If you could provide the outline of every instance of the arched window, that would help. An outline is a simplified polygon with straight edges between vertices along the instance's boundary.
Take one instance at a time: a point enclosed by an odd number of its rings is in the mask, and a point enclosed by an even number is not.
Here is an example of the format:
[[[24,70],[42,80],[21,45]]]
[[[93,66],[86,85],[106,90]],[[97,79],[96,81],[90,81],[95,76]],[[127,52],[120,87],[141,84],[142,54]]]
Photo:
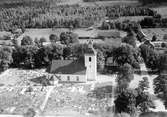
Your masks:
[[[91,57],[89,57],[89,62],[91,62]]]
[[[70,81],[70,76],[67,76],[67,80]]]
[[[78,77],[77,75],[76,80],[79,81],[79,76]]]

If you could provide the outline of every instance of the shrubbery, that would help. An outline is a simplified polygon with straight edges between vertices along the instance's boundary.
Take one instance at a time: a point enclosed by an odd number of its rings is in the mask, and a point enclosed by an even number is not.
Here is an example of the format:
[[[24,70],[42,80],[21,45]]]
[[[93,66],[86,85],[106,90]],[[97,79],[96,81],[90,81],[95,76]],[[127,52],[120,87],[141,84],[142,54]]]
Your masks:
[[[114,61],[119,65],[121,66],[127,63],[131,65],[133,68],[140,69],[139,62],[139,58],[140,54],[138,50],[132,47],[131,45],[127,44],[122,44],[120,47],[116,48],[113,54]]]
[[[157,17],[159,18],[155,17],[148,17],[144,18],[144,19],[140,21],[140,24],[142,28],[166,28],[167,26],[167,18],[165,18]]]
[[[164,104],[167,109],[167,76],[165,75],[160,75],[154,79],[154,87],[155,85],[154,90],[155,94],[159,95],[157,96],[160,97],[164,102]]]
[[[137,111],[138,112],[148,112],[149,110],[149,108],[154,108],[154,105],[152,99],[151,99],[149,94],[145,92],[135,89],[136,90],[130,89],[126,89],[124,90],[118,94],[117,99],[116,97],[115,104],[116,112],[119,113],[127,113],[131,115],[135,115]]]
[[[149,68],[153,70],[156,70],[161,71],[162,68],[163,70],[163,66],[165,65],[163,65],[165,61],[162,59],[167,55],[162,55],[157,52],[157,51],[152,48],[151,49],[148,45],[144,44],[140,46],[141,54],[142,58],[143,56],[144,61],[146,64],[147,68]]]
[[[9,65],[13,62],[12,55],[12,49],[8,47],[0,47],[0,72],[5,70],[9,68]]]

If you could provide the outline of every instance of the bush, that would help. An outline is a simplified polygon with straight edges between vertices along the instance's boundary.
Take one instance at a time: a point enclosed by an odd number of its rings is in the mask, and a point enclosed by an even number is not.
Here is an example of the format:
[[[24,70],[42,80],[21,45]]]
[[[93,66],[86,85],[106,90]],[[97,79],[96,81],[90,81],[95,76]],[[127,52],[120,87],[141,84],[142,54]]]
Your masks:
[[[4,71],[8,69],[10,64],[13,62],[12,53],[12,49],[8,47],[2,47],[4,46],[0,47],[0,71]]]
[[[139,53],[137,49],[132,47],[131,45],[127,44],[122,44],[120,47],[116,48],[113,52],[113,57],[115,62],[119,65],[123,65],[127,63],[131,65],[132,65],[133,68],[137,68],[138,70],[138,66],[140,66],[135,64],[139,64],[139,56],[138,52]]]
[[[29,45],[33,45],[33,41],[31,37],[29,36],[24,36],[22,40],[21,39],[21,44],[22,46]]]
[[[135,113],[137,112],[148,112],[149,108],[154,108],[154,106],[153,102],[150,97],[149,94],[142,91],[140,91],[127,89],[125,90],[124,90],[120,93],[118,95],[114,102],[115,104],[115,108],[117,113],[127,113],[131,115],[137,114]]]
[[[67,45],[77,43],[79,43],[78,36],[77,34],[70,32],[62,32],[60,35],[60,39],[61,43]]]
[[[161,57],[159,53],[155,50],[154,49],[149,47],[149,45],[145,44],[144,44],[140,46],[141,54],[142,58],[143,58],[145,63],[147,67],[152,69],[153,70],[160,70],[162,66],[160,65],[162,65],[161,61]]]
[[[59,39],[57,35],[53,34],[52,34],[49,36],[50,42],[54,43],[58,41],[59,41]]]

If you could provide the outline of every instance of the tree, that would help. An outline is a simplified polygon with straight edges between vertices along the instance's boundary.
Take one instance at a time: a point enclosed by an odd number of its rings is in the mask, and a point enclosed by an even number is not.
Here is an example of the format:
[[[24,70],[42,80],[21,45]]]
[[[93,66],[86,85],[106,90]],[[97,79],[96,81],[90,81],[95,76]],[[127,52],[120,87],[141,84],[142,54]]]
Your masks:
[[[0,68],[1,70],[0,71],[3,71],[9,68],[9,65],[13,62],[12,53],[12,49],[8,47],[0,47]]]
[[[40,42],[38,38],[35,38],[34,42],[36,46],[40,47],[41,46]]]
[[[24,62],[25,67],[30,68],[35,68],[35,56],[38,50],[38,47],[36,46],[24,46],[23,48],[25,49],[26,55]]]
[[[134,114],[136,111],[136,106],[135,108],[136,102],[136,100],[137,92],[133,90],[124,90],[119,94],[118,95],[114,102],[115,104],[115,108],[117,113],[121,113],[124,112],[130,114]]]
[[[141,112],[149,112],[150,107],[151,108],[155,108],[155,106],[151,97],[151,95],[148,95],[150,94],[146,92],[141,90],[136,89],[138,95],[136,97],[136,105],[137,109]]]
[[[58,44],[52,44],[51,47],[52,45],[52,50],[53,58],[51,59],[61,59],[63,55],[63,46]]]
[[[105,59],[104,54],[102,51],[98,50],[96,50],[97,52],[97,66],[100,71],[103,71],[105,63]]]
[[[59,41],[59,39],[57,35],[53,34],[52,33],[49,37],[51,43],[57,43],[55,42]]]
[[[159,95],[157,96],[163,99],[164,101],[165,106],[167,109],[167,75],[159,75],[158,77],[154,79],[154,87],[155,85],[154,90],[155,94]]]
[[[157,41],[157,36],[155,35],[154,34],[151,41],[153,42]]]
[[[133,68],[137,68],[138,69],[140,68],[139,63],[139,53],[137,49],[132,47],[131,45],[127,44],[122,44],[120,47],[116,48],[113,52],[113,57],[115,62],[122,66],[123,65],[126,63],[130,64],[130,66],[131,64]]]
[[[162,67],[161,64],[161,59],[160,61],[161,57],[160,54],[155,50],[154,49],[150,47],[145,44],[143,44],[139,47],[140,49],[142,58],[143,58],[145,63],[147,67],[152,69],[153,70],[158,70]]]
[[[27,46],[22,46],[15,48],[12,57],[13,55],[13,61],[14,59],[13,66],[17,67],[21,67],[20,66],[22,63],[22,67],[29,68],[35,68],[35,56],[37,53],[39,48],[37,46],[33,45],[25,45]]]
[[[71,47],[67,47],[69,46],[65,47],[64,47],[63,51],[63,55],[64,59],[69,57],[72,53],[72,51]]]
[[[41,37],[39,41],[41,44],[42,46],[44,42],[47,42],[46,38],[42,37]]]
[[[148,89],[149,88],[149,84],[148,77],[143,77],[143,80],[139,82],[139,87],[138,88],[142,90],[140,91],[144,91]]]
[[[79,58],[84,55],[85,52],[88,47],[88,45],[86,44],[74,44],[72,47],[72,55],[73,55],[78,58]]]
[[[62,32],[60,35],[60,39],[61,43],[67,45],[77,43],[79,43],[78,36],[77,34],[70,32]]]
[[[124,90],[120,93],[118,95],[114,102],[115,104],[116,111],[117,113],[121,113],[123,112],[127,113],[131,115],[133,115],[137,112],[139,111],[142,112],[148,112],[149,108],[154,108],[154,105],[152,99],[151,99],[149,94],[144,92],[132,89],[126,89],[128,90]]]
[[[121,66],[119,72],[118,70],[117,78],[118,86],[119,90],[122,90],[128,88],[130,82],[134,79],[133,70],[131,66],[132,65],[127,64],[123,64],[125,65]]]
[[[122,39],[122,42],[126,43],[134,47],[135,49],[136,45],[136,41],[137,41],[136,35],[133,31],[133,30],[128,29],[127,34],[127,36]]]
[[[35,61],[34,59],[35,66],[36,68],[40,68],[46,66],[48,66],[50,61],[49,60],[48,56],[45,50],[45,47],[40,47],[37,52],[34,56]]]
[[[31,37],[29,36],[24,36],[22,40],[21,39],[21,44],[22,46],[29,45],[33,45],[33,41]]]

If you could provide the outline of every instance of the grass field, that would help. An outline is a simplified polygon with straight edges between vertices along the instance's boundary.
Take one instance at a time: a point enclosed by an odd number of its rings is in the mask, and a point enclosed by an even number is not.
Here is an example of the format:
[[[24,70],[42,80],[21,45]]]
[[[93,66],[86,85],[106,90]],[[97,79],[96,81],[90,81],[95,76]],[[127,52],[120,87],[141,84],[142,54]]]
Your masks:
[[[159,6],[161,7],[152,8],[157,11],[157,13],[161,14],[163,18],[164,17],[167,17],[167,6]]]
[[[146,29],[143,29],[143,31],[147,36],[149,39],[153,39],[152,38],[153,35],[157,35],[158,39],[159,40],[163,40],[163,37],[166,33],[167,35],[167,28],[150,28]]]
[[[59,38],[59,34],[60,36],[61,32],[65,32],[70,30],[66,28],[58,28],[56,29],[27,29],[24,34],[21,35],[18,39],[18,43],[21,44],[21,41],[24,36],[29,36],[34,40],[36,39],[34,38],[40,39],[42,37],[46,38],[47,41],[49,41],[49,38],[50,34],[56,34]],[[79,29],[74,29],[73,32],[78,34],[80,38],[81,37],[96,37],[98,33],[99,30],[97,29],[96,31],[96,29],[88,31],[87,32],[87,28],[81,28]],[[100,39],[94,39],[94,43],[106,43],[104,42],[114,44],[120,44],[121,42],[121,40],[119,39],[108,39],[104,40]],[[87,43],[87,39],[80,39],[79,42],[82,43]],[[122,31],[121,34],[121,35],[125,35]]]

